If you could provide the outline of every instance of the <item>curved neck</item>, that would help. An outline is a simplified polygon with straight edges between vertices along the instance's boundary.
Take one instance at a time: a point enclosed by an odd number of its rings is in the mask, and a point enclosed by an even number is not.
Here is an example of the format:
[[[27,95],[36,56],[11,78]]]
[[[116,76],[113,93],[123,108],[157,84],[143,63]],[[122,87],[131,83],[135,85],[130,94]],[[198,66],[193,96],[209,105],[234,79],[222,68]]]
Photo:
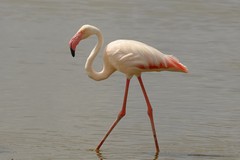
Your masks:
[[[91,52],[87,60],[85,65],[85,69],[89,77],[93,79],[98,81],[101,80],[108,78],[113,72],[113,69],[109,68],[111,66],[107,65],[106,64],[104,60],[102,71],[98,72],[93,69],[93,62],[95,58],[100,50],[103,44],[103,38],[101,33],[97,28],[94,33],[97,36],[98,40],[97,44],[95,46]]]

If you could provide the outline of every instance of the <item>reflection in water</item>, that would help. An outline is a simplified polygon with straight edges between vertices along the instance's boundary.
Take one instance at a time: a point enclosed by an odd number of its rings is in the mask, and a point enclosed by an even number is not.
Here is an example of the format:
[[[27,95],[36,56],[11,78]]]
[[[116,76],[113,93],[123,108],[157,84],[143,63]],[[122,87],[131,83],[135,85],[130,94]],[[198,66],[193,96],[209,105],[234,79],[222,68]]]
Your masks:
[[[105,158],[104,158],[101,152],[99,151],[101,150],[96,150],[96,154],[99,159],[100,160],[107,159]]]
[[[177,158],[184,159],[194,158],[199,158],[197,157],[204,159],[211,159],[220,158],[224,160],[228,160],[230,158],[237,158],[233,155],[228,155],[212,154],[208,154],[192,153],[188,153],[190,154],[184,153],[156,153],[153,157],[153,159],[151,160],[158,160],[159,158],[162,159],[160,158],[167,159],[179,159]],[[104,154],[100,151],[95,151],[97,156],[99,159],[100,160],[108,159],[107,156],[108,155],[102,155]]]
[[[94,151],[96,152],[96,154],[99,159],[100,160],[101,160],[108,159],[102,155],[104,154],[99,150]],[[158,151],[154,156],[152,160],[158,160],[159,155]]]

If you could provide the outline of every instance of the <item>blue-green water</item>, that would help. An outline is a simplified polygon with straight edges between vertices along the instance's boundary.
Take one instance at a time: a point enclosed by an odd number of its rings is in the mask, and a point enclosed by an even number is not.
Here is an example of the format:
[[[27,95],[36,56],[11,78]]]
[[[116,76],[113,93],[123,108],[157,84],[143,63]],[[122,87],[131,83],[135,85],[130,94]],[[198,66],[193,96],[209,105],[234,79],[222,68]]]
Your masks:
[[[50,0],[46,1],[2,0],[0,7],[0,18],[1,22],[0,39],[0,155],[0,160],[52,160],[107,159],[124,160],[128,159],[191,160],[240,160],[240,44],[240,9],[240,2],[236,0],[187,0],[181,1],[177,0],[123,1],[98,0],[78,1]],[[164,53],[176,55],[189,69],[189,74],[167,72],[142,74],[154,111],[155,121],[161,152],[157,157],[155,151],[150,124],[147,116],[145,102],[136,78],[133,78],[130,86],[126,117],[121,121],[104,144],[100,153],[96,154],[93,150],[102,138],[120,110],[124,91],[125,76],[117,72],[105,81],[96,82],[88,78],[84,70],[85,61],[96,41],[95,36],[83,42],[78,46],[76,59],[71,57],[68,45],[69,40],[82,24],[86,23],[98,26],[102,31],[106,43],[116,39],[134,39],[150,44]],[[101,68],[101,54],[96,61],[95,68]]]

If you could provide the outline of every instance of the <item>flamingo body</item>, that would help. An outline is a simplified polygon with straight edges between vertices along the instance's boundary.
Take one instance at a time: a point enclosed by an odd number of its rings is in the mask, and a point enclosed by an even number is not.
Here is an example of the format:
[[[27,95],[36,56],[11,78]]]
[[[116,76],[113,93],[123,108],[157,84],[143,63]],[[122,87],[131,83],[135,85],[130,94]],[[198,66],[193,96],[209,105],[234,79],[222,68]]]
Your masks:
[[[143,72],[161,71],[165,71],[188,72],[187,67],[180,63],[178,59],[171,55],[167,55],[162,53],[158,50],[144,43],[132,40],[117,40],[112,42],[107,45],[104,51],[103,60],[103,66],[101,71],[95,71],[93,67],[93,62],[101,48],[103,43],[103,38],[100,30],[96,27],[89,25],[83,25],[71,39],[69,42],[70,49],[73,57],[75,53],[76,48],[80,41],[87,38],[92,35],[96,35],[98,39],[97,43],[91,52],[87,60],[85,65],[85,69],[89,77],[93,79],[98,81],[103,80],[109,77],[113,72],[118,71],[123,72],[126,76],[126,83],[124,96],[122,108],[114,122],[104,137],[95,150],[98,151],[108,136],[121,119],[121,118],[125,116],[129,85],[130,85],[130,80],[133,76],[137,77],[143,93],[147,106],[147,112],[151,123],[152,131],[156,148],[156,154],[160,151],[159,149],[155,127],[153,118],[152,107],[151,105],[142,81],[141,74]]]
[[[138,76],[142,73],[140,72],[158,71],[162,71],[166,70],[171,71],[188,72],[187,71],[186,67],[181,64],[174,56],[170,55],[166,55],[154,48],[141,42],[136,41],[132,40],[117,40],[112,42],[107,45],[105,51],[106,57],[108,57],[108,60],[115,69],[127,75],[127,77],[131,77],[134,75]]]

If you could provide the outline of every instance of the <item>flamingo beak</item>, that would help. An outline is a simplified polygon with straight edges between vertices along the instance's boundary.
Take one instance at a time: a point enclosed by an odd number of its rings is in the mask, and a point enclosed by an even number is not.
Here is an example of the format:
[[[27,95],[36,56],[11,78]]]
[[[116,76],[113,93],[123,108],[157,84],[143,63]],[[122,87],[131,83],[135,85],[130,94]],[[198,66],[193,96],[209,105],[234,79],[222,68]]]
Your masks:
[[[73,57],[75,57],[75,51],[77,46],[81,40],[82,37],[81,32],[77,32],[71,39],[69,42],[70,50]]]
[[[70,49],[70,50],[73,57],[75,57],[75,50],[71,48],[73,47],[70,47]]]

